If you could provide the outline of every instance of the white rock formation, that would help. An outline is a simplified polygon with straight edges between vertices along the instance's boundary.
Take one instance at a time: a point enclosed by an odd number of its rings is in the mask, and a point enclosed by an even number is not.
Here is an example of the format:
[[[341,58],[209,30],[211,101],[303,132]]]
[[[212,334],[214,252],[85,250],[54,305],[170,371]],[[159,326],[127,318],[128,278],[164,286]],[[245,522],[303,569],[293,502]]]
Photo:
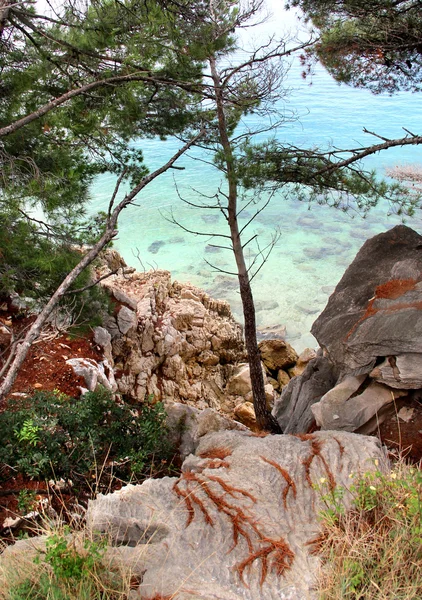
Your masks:
[[[200,409],[212,408],[231,415],[237,398],[226,394],[226,384],[232,374],[235,363],[245,358],[245,352],[240,325],[234,321],[227,302],[212,299],[203,291],[189,284],[172,283],[170,273],[165,271],[113,275],[102,282],[116,303],[115,316],[108,319],[105,326],[111,336],[111,348],[114,361],[114,369],[119,392],[138,401],[143,401],[146,395],[153,395],[156,401],[189,403]]]
[[[261,437],[236,431],[223,431],[210,434],[201,439],[195,455],[190,455],[183,464],[181,477],[147,481],[138,486],[128,486],[119,491],[90,502],[87,515],[88,529],[109,534],[114,546],[110,557],[124,562],[142,582],[130,598],[146,600],[161,597],[171,597],[178,600],[300,600],[317,598],[314,586],[320,560],[312,552],[312,541],[319,533],[319,512],[322,508],[321,494],[337,486],[349,488],[349,473],[365,472],[374,468],[375,458],[381,470],[387,469],[387,461],[377,439],[343,432],[322,432],[300,437],[286,435]],[[313,484],[317,484],[324,492],[316,492]],[[344,503],[351,500],[346,492]]]

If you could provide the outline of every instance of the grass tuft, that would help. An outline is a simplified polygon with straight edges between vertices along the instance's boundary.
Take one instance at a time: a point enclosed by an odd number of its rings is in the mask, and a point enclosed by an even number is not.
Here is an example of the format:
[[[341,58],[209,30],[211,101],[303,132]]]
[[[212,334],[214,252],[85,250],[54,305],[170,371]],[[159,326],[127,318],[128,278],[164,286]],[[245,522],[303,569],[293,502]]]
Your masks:
[[[48,532],[41,543],[39,538],[27,541],[28,547],[19,551],[14,551],[3,558],[0,568],[0,600],[127,600],[130,591],[133,587],[134,578],[130,572],[121,565],[112,564],[107,556],[107,539],[98,540],[91,537],[85,532],[72,533],[68,527]]]
[[[346,512],[341,510],[341,503],[335,501],[322,513],[323,533],[313,543],[313,548],[324,560],[319,586],[321,600],[414,600],[422,597],[422,474],[419,468],[398,462],[389,474],[369,473],[354,480],[349,490],[353,496],[352,509]],[[333,497],[331,491],[324,498]]]

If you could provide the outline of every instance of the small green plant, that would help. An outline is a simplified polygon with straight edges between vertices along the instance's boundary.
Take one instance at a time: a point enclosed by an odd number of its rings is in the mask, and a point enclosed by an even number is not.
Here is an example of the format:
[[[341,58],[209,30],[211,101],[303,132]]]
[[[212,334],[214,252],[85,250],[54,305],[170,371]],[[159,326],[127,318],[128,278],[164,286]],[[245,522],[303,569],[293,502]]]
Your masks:
[[[329,483],[325,477],[321,477],[318,483],[314,483],[313,487],[319,494],[324,506],[321,512],[321,516],[322,520],[333,524],[337,523],[339,518],[344,512],[344,503],[343,501],[345,492],[344,488],[337,486],[333,489],[330,488]]]
[[[352,495],[352,505],[350,511],[338,510],[337,495],[322,497],[329,507],[322,512],[323,534],[318,540],[318,549],[325,562],[320,583],[321,600],[414,600],[422,596],[422,473],[417,467],[398,463],[389,474],[377,471],[354,477],[348,490]]]
[[[19,493],[18,498],[17,507],[20,514],[25,515],[35,508],[36,502],[36,495],[34,491],[26,489],[22,489]]]
[[[83,543],[84,552],[79,552],[74,544],[62,535],[54,534],[46,541],[45,563],[51,565],[54,574],[56,578],[72,579],[79,581],[91,571],[95,569],[96,564],[100,563],[102,557],[106,548],[105,539],[101,542],[97,542],[87,539]]]
[[[0,584],[2,588],[2,598],[9,600],[123,600],[128,597],[130,586],[130,573],[114,569],[105,559],[107,544],[105,539],[99,541],[73,534],[68,530],[50,533],[46,541],[44,551],[40,550],[34,560],[22,557],[18,564],[5,565],[0,572]]]
[[[18,440],[21,444],[26,444],[34,447],[38,444],[40,440],[39,433],[40,427],[33,422],[35,421],[31,418],[28,418],[23,422],[21,427],[15,429],[15,435]]]

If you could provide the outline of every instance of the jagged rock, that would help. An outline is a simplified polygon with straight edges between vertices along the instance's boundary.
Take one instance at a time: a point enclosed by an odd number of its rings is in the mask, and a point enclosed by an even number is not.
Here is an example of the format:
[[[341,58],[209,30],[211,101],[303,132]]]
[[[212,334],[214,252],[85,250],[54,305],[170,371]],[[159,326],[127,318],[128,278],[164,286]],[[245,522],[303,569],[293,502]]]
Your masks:
[[[94,391],[98,384],[113,392],[117,392],[117,386],[112,368],[106,359],[99,363],[93,359],[85,358],[75,358],[66,360],[66,363],[71,366],[75,374],[84,378],[88,391]]]
[[[131,298],[126,294],[122,292],[119,288],[113,288],[113,295],[116,300],[121,304],[125,305],[130,309],[136,311],[137,307],[137,303]]]
[[[211,407],[231,414],[236,397],[228,398],[225,392],[226,385],[233,371],[233,364],[244,359],[245,349],[240,326],[234,321],[227,302],[212,299],[203,291],[189,284],[184,285],[171,281],[170,273],[166,271],[127,274],[127,269],[124,275],[112,275],[101,283],[116,299],[125,300],[117,315],[117,324],[114,317],[110,317],[104,325],[112,336],[112,348],[119,392],[137,401],[142,401],[146,395],[153,395],[156,401],[161,400],[167,403],[182,401],[202,408]],[[136,306],[136,311],[130,309]]]
[[[321,346],[326,349],[331,360],[345,374],[370,373],[378,358],[410,354],[422,354],[422,280],[422,236],[404,225],[399,225],[388,231],[372,238],[365,243],[335,289],[325,309],[312,326],[312,332]]]
[[[276,340],[264,340],[259,343],[259,348],[261,355],[261,359],[265,366],[271,370],[285,369],[291,367],[296,363],[298,356],[296,352],[290,344],[282,340]]]
[[[386,458],[377,439],[343,432],[319,432],[302,439],[288,435],[257,437],[235,431],[211,433],[202,438],[194,455],[190,455],[183,464],[181,477],[149,480],[138,486],[127,486],[112,494],[90,501],[86,518],[89,531],[106,533],[114,547],[110,550],[110,558],[114,563],[123,562],[142,583],[132,594],[133,599],[177,596],[178,600],[216,599],[225,600],[301,600],[318,598],[314,586],[320,563],[313,550],[312,542],[320,532],[319,514],[324,502],[313,484],[330,486],[330,482],[346,490],[343,500],[346,506],[350,503],[349,474],[372,470],[376,458],[382,472],[388,468]]]
[[[249,365],[245,363],[246,364],[241,364],[236,367],[233,374],[228,382],[227,387],[227,392],[232,395],[246,397],[252,393],[252,386],[251,382]],[[266,380],[265,369],[263,369],[264,383]]]
[[[104,348],[109,346],[111,343],[111,336],[109,332],[104,328],[99,326],[94,329],[94,342]]]
[[[126,307],[127,306],[122,306],[117,315],[117,325],[119,330],[121,334],[125,334],[132,328],[136,327],[137,323],[136,313],[132,310]]]
[[[115,249],[110,248],[105,250],[101,253],[99,258],[107,267],[108,271],[117,271],[125,268],[127,265],[123,258]]]
[[[277,379],[279,386],[280,389],[282,389],[287,385],[289,384],[291,378],[287,372],[283,370],[279,370],[277,374]]]
[[[314,417],[311,411],[311,406],[320,400],[322,396],[330,390],[335,384],[337,380],[337,374],[333,366],[329,360],[323,356],[319,356],[309,362],[303,374],[290,380],[289,384],[283,389],[280,397],[276,399],[272,413],[279,423],[282,429],[286,433],[300,433],[307,432],[314,421]]]
[[[273,386],[269,383],[266,383],[264,386],[265,396],[267,409],[271,411],[273,407],[275,395]],[[253,394],[252,390],[244,396],[245,401],[253,403]],[[265,382],[265,378],[264,376],[264,380]]]
[[[290,377],[294,377],[302,374],[305,369],[307,364],[317,356],[315,349],[306,348],[299,356],[295,365],[287,370]]]
[[[353,395],[358,389],[366,376],[348,376],[320,399],[319,403],[314,404],[311,408],[318,426],[325,430],[364,431],[361,429],[365,427],[364,433],[372,432],[376,425],[382,422],[389,413],[383,408],[391,405],[394,411],[394,400],[407,393],[399,390],[393,390],[374,382],[369,384],[361,394]]]
[[[252,402],[241,402],[236,406],[234,410],[234,414],[235,418],[247,427],[252,430],[256,430],[257,426],[256,417],[253,404]]]

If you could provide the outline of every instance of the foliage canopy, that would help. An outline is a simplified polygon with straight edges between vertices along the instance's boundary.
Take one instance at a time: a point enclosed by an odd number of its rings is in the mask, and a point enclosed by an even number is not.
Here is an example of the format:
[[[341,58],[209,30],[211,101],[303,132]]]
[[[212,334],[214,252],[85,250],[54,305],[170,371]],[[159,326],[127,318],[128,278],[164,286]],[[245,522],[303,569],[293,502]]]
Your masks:
[[[312,57],[317,57],[337,80],[358,87],[365,87],[376,93],[387,92],[391,93],[401,90],[420,91],[422,78],[422,18],[421,5],[418,0],[377,0],[369,2],[364,0],[292,0],[287,3],[287,8],[298,7],[304,12],[305,18],[311,20],[320,33],[320,39],[312,49],[303,55],[303,62],[309,68],[312,63]]]

